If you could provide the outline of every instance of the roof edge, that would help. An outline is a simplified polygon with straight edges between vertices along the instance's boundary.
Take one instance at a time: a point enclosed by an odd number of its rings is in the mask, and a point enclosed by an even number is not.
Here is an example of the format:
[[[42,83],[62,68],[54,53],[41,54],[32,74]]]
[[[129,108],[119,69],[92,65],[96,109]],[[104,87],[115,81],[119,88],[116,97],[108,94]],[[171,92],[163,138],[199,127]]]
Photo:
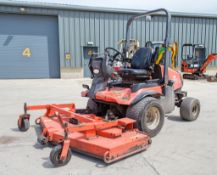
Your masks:
[[[90,11],[107,12],[126,13],[141,13],[147,11],[147,10],[128,9],[123,8],[119,8],[101,7],[85,6],[75,5],[61,4],[55,3],[51,3],[33,2],[17,1],[5,0],[1,0],[0,3],[0,5],[10,6],[21,7],[25,7],[42,8],[53,9],[76,10]],[[217,18],[217,14],[204,14],[198,13],[180,12],[176,12],[170,11],[172,16],[179,16],[194,17],[213,18]]]

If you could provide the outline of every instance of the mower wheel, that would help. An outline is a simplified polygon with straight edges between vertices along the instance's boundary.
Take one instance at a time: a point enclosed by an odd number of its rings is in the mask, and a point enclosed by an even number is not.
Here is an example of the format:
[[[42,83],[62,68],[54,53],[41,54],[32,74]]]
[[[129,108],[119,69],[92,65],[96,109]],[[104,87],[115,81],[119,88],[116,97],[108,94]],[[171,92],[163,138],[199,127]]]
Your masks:
[[[23,118],[24,117],[19,117],[18,122],[18,126],[19,130],[23,132],[28,130],[30,126],[30,124],[29,119]]]
[[[156,99],[152,97],[147,97],[145,98],[134,105],[129,107],[128,107],[126,116],[133,119],[137,120],[137,125],[140,130],[146,133],[151,137],[153,137],[157,135],[160,131],[164,123],[164,111],[161,104],[160,104],[159,100]]]
[[[180,107],[180,115],[183,120],[189,121],[193,121],[197,119],[199,115],[200,111],[200,103],[198,99],[188,97],[184,99],[183,100]]]
[[[46,145],[48,142],[48,138],[43,135],[39,135],[37,139],[38,143],[40,143],[42,145]]]
[[[58,145],[56,146],[52,149],[52,150],[50,154],[50,160],[51,162],[55,167],[67,165],[66,164],[70,161],[71,157],[71,152],[69,148],[67,156],[65,160],[61,160],[60,157],[62,150],[62,145]]]
[[[40,117],[35,119],[35,123],[36,125],[40,125],[41,119]]]

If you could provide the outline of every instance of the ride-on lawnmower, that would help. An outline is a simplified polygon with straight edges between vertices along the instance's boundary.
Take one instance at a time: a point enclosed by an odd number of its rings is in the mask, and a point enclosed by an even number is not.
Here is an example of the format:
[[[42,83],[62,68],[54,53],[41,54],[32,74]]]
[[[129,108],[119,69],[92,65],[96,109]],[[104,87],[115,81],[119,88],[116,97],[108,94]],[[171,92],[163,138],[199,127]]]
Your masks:
[[[196,99],[186,97],[187,93],[181,90],[183,84],[181,74],[168,67],[168,54],[170,27],[170,15],[164,8],[155,10],[136,15],[130,18],[127,23],[126,32],[126,42],[122,53],[114,48],[109,47],[105,49],[105,55],[102,57],[93,55],[90,61],[89,67],[93,77],[91,88],[87,85],[82,86],[87,89],[82,92],[82,96],[89,98],[86,109],[76,109],[74,104],[62,104],[40,105],[24,105],[24,114],[19,117],[18,122],[18,126],[21,131],[28,131],[30,115],[26,111],[46,109],[46,113],[35,120],[42,128],[42,132],[38,139],[39,143],[44,144],[51,143],[57,145],[52,150],[50,156],[51,162],[56,166],[65,165],[70,160],[71,154],[70,149],[103,159],[107,164],[147,149],[151,142],[150,138],[156,135],[162,128],[164,121],[164,114],[174,111],[175,106],[180,107],[181,118],[190,121],[197,119],[200,111],[200,102]],[[148,47],[142,47],[137,50],[131,59],[128,57],[129,35],[129,30],[132,22],[137,19],[149,15],[159,14],[164,13],[167,19],[166,26],[166,31],[163,46],[165,49],[164,65],[156,65],[154,61],[157,54]],[[114,66],[115,61],[121,63]]]
[[[206,49],[204,45],[202,44],[184,44],[183,43],[181,56],[182,60],[181,67],[181,71],[185,73],[184,75],[183,73],[183,78],[186,79],[196,80],[201,79],[207,79],[207,81],[217,81],[217,75],[215,76],[208,76],[204,74],[206,71],[207,66],[213,61],[217,59],[217,54],[210,54],[206,59]]]

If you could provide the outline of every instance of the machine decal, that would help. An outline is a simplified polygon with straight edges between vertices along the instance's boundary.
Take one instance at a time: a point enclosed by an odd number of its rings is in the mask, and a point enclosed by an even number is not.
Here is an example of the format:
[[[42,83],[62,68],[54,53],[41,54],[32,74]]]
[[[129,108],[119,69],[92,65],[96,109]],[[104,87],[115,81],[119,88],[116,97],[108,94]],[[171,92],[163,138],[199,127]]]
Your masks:
[[[65,56],[66,61],[67,60],[71,60],[71,54],[70,53],[66,53]]]

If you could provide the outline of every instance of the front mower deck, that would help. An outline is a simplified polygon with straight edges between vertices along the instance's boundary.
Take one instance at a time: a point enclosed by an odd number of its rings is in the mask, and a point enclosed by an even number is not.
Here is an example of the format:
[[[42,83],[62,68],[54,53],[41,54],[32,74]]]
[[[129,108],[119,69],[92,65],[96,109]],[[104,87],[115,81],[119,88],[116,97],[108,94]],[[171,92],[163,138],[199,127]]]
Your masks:
[[[49,142],[57,144],[59,146],[54,147],[50,155],[51,162],[56,166],[64,165],[69,161],[71,156],[70,149],[102,159],[106,163],[111,163],[118,160],[136,153],[147,149],[147,148],[151,142],[150,138],[145,134],[141,132],[134,128],[135,121],[128,118],[124,118],[116,120],[109,121],[91,114],[84,114],[76,113],[74,104],[64,104],[62,105],[45,105],[29,106],[25,106],[25,111],[30,110],[37,110],[46,109],[45,114],[37,119],[36,123],[40,125],[42,129],[42,132],[38,139],[41,144],[45,144]],[[20,116],[18,126],[22,128],[19,123],[22,124],[24,120],[29,120],[30,116],[25,113],[25,114]],[[28,115],[28,119],[24,116]]]

